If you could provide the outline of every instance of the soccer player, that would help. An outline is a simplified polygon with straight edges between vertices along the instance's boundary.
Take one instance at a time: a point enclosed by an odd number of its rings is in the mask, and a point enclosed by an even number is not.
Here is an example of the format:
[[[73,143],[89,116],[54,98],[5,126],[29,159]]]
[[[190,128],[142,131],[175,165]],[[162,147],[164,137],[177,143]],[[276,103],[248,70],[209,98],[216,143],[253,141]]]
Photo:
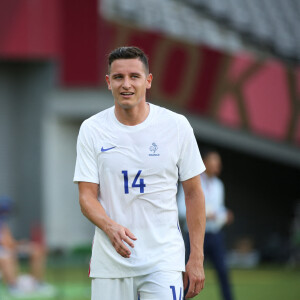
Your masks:
[[[205,209],[204,196],[199,175],[205,170],[198,148],[192,128],[185,117],[150,103],[146,102],[146,91],[151,88],[153,76],[149,71],[148,60],[143,51],[135,47],[120,47],[110,52],[106,81],[114,99],[114,106],[95,115],[84,121],[80,129],[77,145],[77,157],[74,180],[79,185],[79,197],[82,213],[96,226],[89,274],[92,279],[92,300],[126,299],[131,300],[182,300],[184,289],[188,287],[186,298],[193,298],[203,289],[205,277],[203,266],[203,243],[205,227]],[[179,179],[182,183],[186,199],[187,217],[191,243],[191,256],[185,268],[184,260],[184,245],[178,222],[178,213],[176,201],[177,185]]]

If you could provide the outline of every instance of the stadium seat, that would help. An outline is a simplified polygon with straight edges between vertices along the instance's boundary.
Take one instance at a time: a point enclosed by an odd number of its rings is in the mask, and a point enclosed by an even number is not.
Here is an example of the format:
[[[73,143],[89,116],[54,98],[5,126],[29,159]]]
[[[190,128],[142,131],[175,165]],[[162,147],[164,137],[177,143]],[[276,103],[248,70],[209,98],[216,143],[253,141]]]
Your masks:
[[[292,0],[190,0],[183,1],[169,0],[149,0],[145,1],[135,0],[101,0],[102,7],[107,17],[133,23],[143,28],[160,32],[199,44],[200,43],[230,51],[243,51],[251,48],[259,50],[273,49],[274,54],[283,58],[300,60],[300,17],[300,1]]]

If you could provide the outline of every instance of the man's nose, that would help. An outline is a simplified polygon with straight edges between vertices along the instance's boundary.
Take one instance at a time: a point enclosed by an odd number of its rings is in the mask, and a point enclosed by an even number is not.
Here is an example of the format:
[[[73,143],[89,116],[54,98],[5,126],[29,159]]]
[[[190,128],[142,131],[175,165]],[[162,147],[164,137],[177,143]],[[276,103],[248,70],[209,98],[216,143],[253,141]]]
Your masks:
[[[131,85],[130,78],[126,77],[124,77],[123,84],[123,88],[127,89],[130,88]]]

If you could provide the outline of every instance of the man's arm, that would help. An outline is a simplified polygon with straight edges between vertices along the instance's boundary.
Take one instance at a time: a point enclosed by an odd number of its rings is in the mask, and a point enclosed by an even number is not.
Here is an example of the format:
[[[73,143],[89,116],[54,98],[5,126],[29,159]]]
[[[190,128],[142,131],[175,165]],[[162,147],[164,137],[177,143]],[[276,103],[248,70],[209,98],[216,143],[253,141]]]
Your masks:
[[[125,258],[130,258],[131,252],[128,248],[124,243],[125,241],[130,247],[134,247],[132,240],[136,240],[136,238],[130,231],[130,230],[118,224],[114,221],[108,217],[104,209],[100,203],[97,198],[98,195],[99,185],[94,183],[84,182],[78,182],[79,192],[79,201],[82,213],[86,217],[94,224],[105,232],[109,238],[113,246],[118,253]]]
[[[187,225],[188,225],[190,240],[190,257],[186,266],[186,271],[184,275],[184,288],[186,289],[189,281],[189,287],[186,298],[191,298],[197,295],[204,287],[205,275],[203,266],[204,256],[203,247],[206,221],[205,216],[205,203],[204,194],[201,186],[200,175],[199,175],[182,182],[185,195]]]

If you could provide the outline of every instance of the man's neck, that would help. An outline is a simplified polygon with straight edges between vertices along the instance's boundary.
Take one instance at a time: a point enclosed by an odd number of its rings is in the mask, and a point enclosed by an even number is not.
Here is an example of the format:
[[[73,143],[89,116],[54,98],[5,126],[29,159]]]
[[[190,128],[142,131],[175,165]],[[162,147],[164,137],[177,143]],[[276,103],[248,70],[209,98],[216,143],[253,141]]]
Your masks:
[[[205,174],[208,179],[214,178],[215,176],[216,175],[212,174],[207,173],[207,172],[206,170]]]
[[[134,126],[139,124],[146,120],[148,116],[150,111],[150,107],[148,103],[144,102],[142,105],[138,105],[129,109],[124,109],[117,105],[115,105],[115,115],[118,121],[123,124],[129,126]]]

